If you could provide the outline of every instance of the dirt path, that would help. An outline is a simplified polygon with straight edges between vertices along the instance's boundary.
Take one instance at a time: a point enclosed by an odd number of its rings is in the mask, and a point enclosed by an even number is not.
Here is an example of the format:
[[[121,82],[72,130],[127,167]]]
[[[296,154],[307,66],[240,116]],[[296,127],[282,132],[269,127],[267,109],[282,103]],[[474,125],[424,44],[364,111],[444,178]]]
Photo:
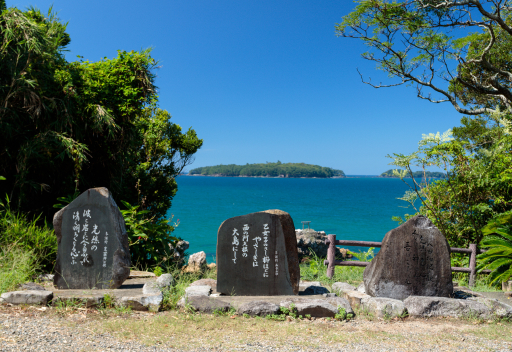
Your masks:
[[[219,316],[165,312],[156,314],[132,312],[120,313],[115,311],[79,310],[58,310],[52,307],[45,310],[34,307],[9,307],[0,309],[0,351],[177,351],[181,350],[208,351],[236,350],[241,351],[432,351],[512,351],[512,323],[461,321],[450,319],[411,319],[387,321],[358,318],[348,322],[332,322],[325,319],[310,320],[278,321],[256,318],[245,318],[234,316]]]

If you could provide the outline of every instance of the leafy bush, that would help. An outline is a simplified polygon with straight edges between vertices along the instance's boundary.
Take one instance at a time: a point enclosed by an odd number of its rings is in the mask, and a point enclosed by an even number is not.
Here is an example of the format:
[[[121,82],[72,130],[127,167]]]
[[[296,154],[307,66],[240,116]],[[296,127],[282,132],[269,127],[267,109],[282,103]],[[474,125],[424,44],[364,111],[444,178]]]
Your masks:
[[[478,268],[479,271],[486,269],[493,270],[488,278],[489,284],[501,283],[509,280],[512,275],[512,210],[501,214],[492,219],[482,230],[484,237],[480,246],[489,248],[488,250],[477,257],[480,261]]]

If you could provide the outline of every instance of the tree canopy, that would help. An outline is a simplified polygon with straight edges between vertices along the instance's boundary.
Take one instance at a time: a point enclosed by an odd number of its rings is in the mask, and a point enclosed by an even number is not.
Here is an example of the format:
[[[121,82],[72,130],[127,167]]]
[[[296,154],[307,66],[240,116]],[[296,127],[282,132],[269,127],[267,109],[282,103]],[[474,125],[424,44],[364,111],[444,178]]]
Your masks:
[[[34,8],[23,11],[16,8],[6,8],[2,1],[0,23],[0,174],[7,179],[0,183],[0,195],[8,195],[17,210],[43,214],[49,219],[53,214],[57,197],[70,196],[92,187],[108,187],[117,201],[124,200],[150,212],[148,216],[159,218],[165,215],[177,188],[174,178],[192,160],[193,154],[203,145],[193,129],[183,132],[180,126],[171,122],[169,113],[158,108],[157,88],[154,83],[157,61],[151,57],[150,51],[118,51],[117,57],[93,62],[82,59],[69,63],[62,54],[71,40],[64,25],[51,10],[46,14]]]
[[[385,87],[409,84],[416,86],[418,97],[437,103],[450,102],[458,112],[468,115],[476,115],[501,111],[512,112],[512,71],[510,54],[512,46],[512,23],[510,1],[480,0],[410,0],[398,1],[376,0],[361,0],[352,13],[344,17],[342,22],[336,26],[337,35],[345,37],[362,39],[371,50],[361,55],[364,59],[376,62],[378,68],[397,80],[389,84],[373,84],[370,80],[365,82],[375,87]]]
[[[421,207],[415,208],[416,212],[429,216],[444,233],[452,246],[465,246],[469,243],[480,243],[484,235],[483,229],[489,221],[512,209],[512,91],[512,22],[510,1],[478,0],[405,0],[401,1],[364,0],[335,27],[339,36],[362,39],[368,46],[370,51],[362,54],[363,58],[377,63],[377,68],[387,73],[391,80],[390,84],[375,84],[368,80],[362,81],[377,88],[401,85],[414,85],[419,97],[435,103],[448,102],[460,113],[465,115],[458,126],[442,134],[424,134],[417,151],[410,154],[395,153],[389,156],[392,160],[391,164],[401,169],[391,172],[402,179],[412,177],[407,182],[411,188],[400,198],[415,207],[417,198],[421,200]],[[414,178],[413,167],[424,171],[433,166],[444,171],[447,178],[431,182],[424,178],[423,182]]]
[[[190,171],[190,175],[203,175],[207,176],[211,175],[228,176],[244,176],[277,177],[316,177],[320,178],[343,177],[346,175],[342,171],[316,165],[300,163],[282,163],[279,161],[275,163],[237,165],[233,164],[212,166],[196,168]]]

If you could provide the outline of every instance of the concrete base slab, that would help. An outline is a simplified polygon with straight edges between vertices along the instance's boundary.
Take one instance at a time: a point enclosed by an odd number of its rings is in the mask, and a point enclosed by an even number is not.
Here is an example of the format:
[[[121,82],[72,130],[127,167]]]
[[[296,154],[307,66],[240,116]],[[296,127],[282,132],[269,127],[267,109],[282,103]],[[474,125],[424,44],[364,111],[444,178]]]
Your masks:
[[[151,281],[155,281],[154,277],[149,278],[139,278],[127,279],[123,284],[123,285],[116,289],[73,289],[63,290],[53,289],[54,301],[74,301],[85,300],[88,306],[92,306],[100,304],[102,302],[105,295],[109,295],[116,301],[121,302],[123,297],[134,297],[143,295],[143,288],[144,284]]]

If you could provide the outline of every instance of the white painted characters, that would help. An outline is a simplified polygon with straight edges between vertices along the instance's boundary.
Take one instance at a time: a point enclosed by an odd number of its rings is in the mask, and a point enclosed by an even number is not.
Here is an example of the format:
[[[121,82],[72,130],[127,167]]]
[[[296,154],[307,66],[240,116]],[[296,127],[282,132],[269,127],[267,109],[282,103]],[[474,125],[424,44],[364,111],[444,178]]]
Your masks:
[[[242,243],[243,241],[242,254],[243,257],[247,257],[248,255],[248,246],[247,248],[249,238],[249,234],[248,232],[249,228],[248,224],[244,224],[243,230]]]
[[[106,267],[107,265],[107,252],[108,236],[108,232],[105,232],[104,244],[105,244],[104,248],[103,257],[103,267]]]
[[[264,223],[263,228],[263,233],[262,231],[263,237],[263,247],[264,251],[263,264],[264,273],[263,271],[263,277],[269,277],[268,273],[269,269],[269,265],[270,259],[268,255],[268,235],[270,232],[269,225]]]
[[[253,257],[253,267],[257,267],[258,265],[257,259],[258,259],[257,251],[258,249],[258,241],[261,241],[261,238],[259,237],[252,238],[255,242],[253,246],[255,249]]]
[[[77,264],[76,260],[75,260],[79,255],[80,251],[76,252],[76,242],[81,228],[79,223],[80,219],[80,216],[78,211],[77,211],[72,214],[74,222],[73,229],[74,234],[73,239],[73,245],[71,255],[70,253],[71,259],[71,264],[73,265]]]
[[[236,254],[238,250],[239,241],[238,239],[239,233],[238,235],[238,230],[235,228],[234,227],[232,238],[233,236],[233,240],[232,244],[233,246],[232,248],[234,256],[233,261],[235,265],[236,263]]]
[[[83,245],[82,252],[81,256],[82,256],[81,264],[83,265],[86,263],[90,264],[89,263],[87,251],[87,245],[90,244],[88,238],[88,221],[91,217],[90,213],[90,209],[88,209],[83,212],[84,223],[82,227],[82,239],[81,244]]]
[[[98,230],[98,226],[95,224],[94,223],[93,229],[91,233],[93,234],[93,238],[91,240],[91,245],[92,243],[91,250],[93,251],[97,251],[97,244],[101,243],[100,242],[98,238],[98,236],[100,233]]]
[[[278,276],[278,251],[275,251],[275,276]]]

